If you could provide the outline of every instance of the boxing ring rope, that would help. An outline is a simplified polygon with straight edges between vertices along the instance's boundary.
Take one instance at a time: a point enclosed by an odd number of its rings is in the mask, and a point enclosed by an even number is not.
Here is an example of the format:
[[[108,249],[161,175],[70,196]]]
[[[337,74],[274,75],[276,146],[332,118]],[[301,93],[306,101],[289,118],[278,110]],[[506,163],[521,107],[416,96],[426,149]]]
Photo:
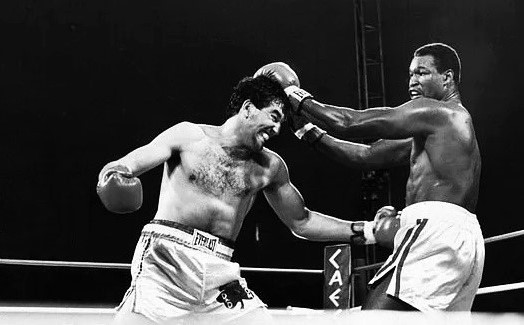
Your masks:
[[[524,282],[519,282],[510,284],[498,285],[487,287],[479,288],[476,295],[480,295],[499,292],[506,291],[521,289],[524,289]],[[524,236],[524,229],[500,235],[493,236],[484,239],[485,243],[486,244],[513,238],[521,236]],[[359,272],[371,270],[381,267],[385,262],[380,262],[378,263],[356,267],[352,268],[353,272]]]
[[[0,259],[0,265],[35,266],[84,268],[111,269],[130,269],[131,263],[115,263],[93,262],[54,261],[48,260],[35,260],[13,259]],[[323,274],[325,270],[311,269],[295,269],[273,268],[245,267],[240,267],[241,271],[246,272],[286,273],[319,274]],[[524,289],[524,282],[507,284],[481,288],[478,289],[477,295],[520,289]],[[485,238],[485,243],[491,243],[517,237],[524,235],[524,230],[521,230],[491,237]],[[380,262],[364,266],[354,267],[351,273],[376,269],[382,266],[385,262]]]
[[[0,264],[8,265],[29,266],[40,266],[61,267],[84,268],[112,269],[130,269],[130,263],[113,263],[91,262],[82,262],[62,261],[40,260],[32,260],[10,259],[0,259]]]
[[[91,268],[108,269],[130,269],[131,264],[127,263],[88,262],[61,261],[47,260],[36,260],[14,259],[0,259],[0,265],[38,266],[63,267]],[[250,272],[284,273],[322,274],[324,270],[312,269],[295,269],[273,268],[245,267],[241,267],[241,271]],[[520,230],[513,232],[486,238],[485,239],[485,243],[490,243],[504,240],[520,236],[524,236],[524,230]],[[353,270],[357,272],[371,270],[378,268],[384,264],[382,262],[372,264],[353,268]]]
[[[520,283],[516,283],[508,284],[491,286],[489,287],[479,288],[476,294],[476,295],[480,295],[499,292],[506,291],[515,290],[524,288],[524,282],[518,282]]]
[[[491,237],[485,239],[485,243],[489,243],[499,241],[516,237],[524,235],[524,230],[518,230],[520,231],[515,231],[513,232],[495,236]]]
[[[485,243],[486,244],[513,238],[521,236],[524,236],[524,230],[520,230],[516,231],[500,235],[498,235],[490,237],[484,239]],[[379,268],[385,263],[383,262],[378,262],[378,263],[362,266],[357,267],[353,268],[353,271],[357,272],[371,270],[378,268]]]
[[[83,268],[113,269],[130,269],[131,265],[130,263],[114,263],[92,262],[82,262],[62,261],[40,260],[5,259],[0,259],[0,265],[36,266],[62,267]],[[240,267],[241,271],[250,272],[286,273],[320,274],[322,274],[324,270],[308,269],[294,269],[272,268],[244,267]]]
[[[86,262],[47,261],[45,260],[30,260],[8,259],[0,259],[0,265],[34,266],[62,267],[83,268],[112,269],[130,269],[130,264],[126,263],[108,263]],[[307,269],[293,269],[271,268],[241,267],[241,271],[248,272],[286,273],[319,274],[323,274],[325,270]],[[524,288],[524,282],[516,283],[502,285],[498,285],[490,287],[479,288],[477,294],[479,295],[497,292],[515,290]],[[378,263],[372,264],[365,266],[353,268],[354,273],[378,268],[384,263]]]

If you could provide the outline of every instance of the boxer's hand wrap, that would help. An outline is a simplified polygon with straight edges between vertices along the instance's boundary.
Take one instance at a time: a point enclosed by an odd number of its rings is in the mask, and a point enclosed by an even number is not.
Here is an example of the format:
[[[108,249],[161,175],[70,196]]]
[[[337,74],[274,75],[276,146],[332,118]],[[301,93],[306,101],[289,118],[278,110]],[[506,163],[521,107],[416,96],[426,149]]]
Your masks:
[[[143,199],[142,186],[140,181],[137,177],[133,177],[130,169],[125,166],[118,165],[107,169],[102,174],[97,185],[97,193],[105,207],[111,212],[123,214],[133,212],[137,210],[141,207]]]
[[[318,141],[327,133],[326,131],[311,123],[307,123],[301,128],[295,131],[294,133],[296,137],[306,142],[311,145],[315,144]]]
[[[298,105],[297,106],[293,105],[294,108],[296,113],[300,113],[303,104],[305,100],[309,99],[313,99],[313,96],[308,92],[302,89],[295,85],[287,86],[284,90],[287,95],[290,99],[292,99],[298,103]]]
[[[244,304],[243,299],[253,299],[254,295],[250,290],[241,285],[237,279],[233,281],[219,287],[220,293],[216,300],[218,303],[223,303],[226,308],[232,309],[240,302],[242,310],[244,308]]]
[[[374,235],[375,229],[375,221],[359,221],[357,222],[351,222],[351,229],[354,234],[351,238],[351,244],[362,245],[366,245],[375,244],[376,240]]]

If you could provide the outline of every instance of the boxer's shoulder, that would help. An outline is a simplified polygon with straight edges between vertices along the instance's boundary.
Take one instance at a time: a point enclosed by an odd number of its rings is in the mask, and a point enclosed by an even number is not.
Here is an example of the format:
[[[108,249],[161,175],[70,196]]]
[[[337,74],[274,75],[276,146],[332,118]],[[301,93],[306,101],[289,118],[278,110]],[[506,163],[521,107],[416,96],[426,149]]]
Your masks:
[[[206,130],[205,126],[189,122],[181,122],[172,126],[163,132],[158,138],[167,139],[186,142],[198,140],[206,136]]]
[[[266,148],[265,147],[262,151],[265,156],[266,156],[267,162],[266,166],[269,174],[271,182],[275,182],[279,183],[280,182],[289,180],[289,175],[288,168],[285,162],[281,156],[275,152]]]
[[[273,151],[269,149],[264,147],[261,151],[261,155],[268,161],[268,164],[270,168],[280,168],[281,166],[285,166],[285,163],[283,159],[280,155]]]
[[[178,125],[182,131],[187,132],[187,135],[197,137],[204,137],[209,135],[207,134],[211,134],[215,133],[218,128],[217,126],[205,124],[198,124],[186,121],[178,123]]]
[[[152,146],[163,146],[171,148],[173,150],[183,150],[182,148],[192,143],[198,142],[206,137],[205,133],[202,128],[198,125],[193,123],[187,122],[181,122],[172,126],[164,131],[155,138],[151,143]]]

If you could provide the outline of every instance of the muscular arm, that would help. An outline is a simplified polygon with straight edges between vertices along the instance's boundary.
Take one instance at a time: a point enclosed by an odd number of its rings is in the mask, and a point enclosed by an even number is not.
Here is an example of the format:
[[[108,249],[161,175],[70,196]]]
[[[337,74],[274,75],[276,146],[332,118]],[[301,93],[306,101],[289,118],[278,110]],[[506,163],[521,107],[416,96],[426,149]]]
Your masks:
[[[314,145],[315,149],[330,158],[346,166],[353,168],[375,169],[395,166],[404,164],[408,164],[412,145],[412,139],[390,140],[382,139],[369,144],[364,144],[341,140],[333,137],[326,134],[318,141]]]
[[[100,179],[106,170],[115,166],[123,166],[127,167],[133,176],[137,176],[151,169],[168,160],[171,156],[173,152],[179,150],[181,145],[202,135],[202,131],[197,125],[186,122],[182,122],[164,131],[149,143],[132,151],[120,159],[110,162],[104,166],[99,175]]]
[[[435,128],[447,121],[449,113],[440,105],[438,101],[426,98],[419,98],[405,103],[397,107],[383,107],[361,110],[324,104],[312,99],[308,99],[303,102],[301,113],[314,123],[334,135],[343,139],[364,138],[403,139],[434,133]]]
[[[305,206],[303,198],[294,185],[290,182],[287,168],[283,160],[277,155],[275,165],[275,173],[270,184],[264,189],[264,193],[270,205],[279,217],[284,223],[296,236],[314,241],[350,241],[351,237],[356,234],[351,229],[352,222],[339,219],[314,211],[309,210]]]

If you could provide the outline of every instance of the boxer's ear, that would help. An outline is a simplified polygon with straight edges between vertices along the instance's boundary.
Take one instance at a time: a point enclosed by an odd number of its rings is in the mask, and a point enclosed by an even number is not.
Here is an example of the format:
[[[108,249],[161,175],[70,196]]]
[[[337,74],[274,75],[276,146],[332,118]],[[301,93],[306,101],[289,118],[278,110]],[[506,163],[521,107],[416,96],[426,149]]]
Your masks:
[[[246,99],[243,103],[240,110],[242,115],[241,116],[247,119],[251,114],[253,109],[256,108],[252,102],[248,99]]]

